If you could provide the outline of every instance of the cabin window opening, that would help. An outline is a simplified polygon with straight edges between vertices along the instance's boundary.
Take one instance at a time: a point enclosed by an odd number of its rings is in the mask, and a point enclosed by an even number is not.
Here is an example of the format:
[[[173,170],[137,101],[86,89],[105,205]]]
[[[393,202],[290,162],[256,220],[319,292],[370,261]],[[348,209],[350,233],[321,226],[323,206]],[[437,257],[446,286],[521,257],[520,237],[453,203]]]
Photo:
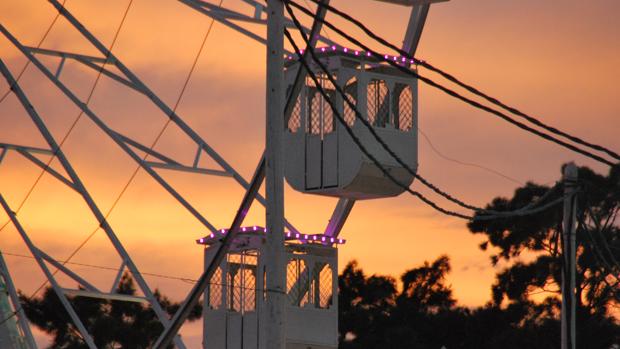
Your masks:
[[[383,80],[377,79],[373,79],[368,83],[367,94],[367,101],[368,121],[374,126],[384,128],[390,123],[389,117],[390,111],[389,104],[390,100],[389,95],[390,95],[387,83]]]
[[[288,128],[289,132],[293,133],[297,133],[299,130],[301,126],[301,118],[302,114],[301,101],[301,91],[300,93],[296,99],[295,104],[292,110],[291,115],[288,121]]]
[[[354,77],[348,81],[345,85],[344,90],[345,94],[345,98],[352,102],[354,106],[357,106],[358,96],[357,90],[358,86],[358,80]],[[346,100],[343,100],[344,106],[344,119],[347,125],[351,128],[355,123],[356,117],[356,113],[355,109],[350,107]]]
[[[329,264],[322,262],[317,262],[314,268],[312,284],[314,303],[313,301],[315,307],[321,309],[328,309],[332,306],[333,300],[333,272],[331,267]]]
[[[291,258],[287,266],[287,292],[290,305],[298,307],[303,307],[310,302],[309,273],[308,267],[306,263],[303,259],[295,258]]]
[[[335,130],[334,119],[334,112],[330,103],[330,102],[335,105],[335,99],[336,93],[334,85],[331,82],[326,74],[319,74],[316,76],[329,99],[325,99],[319,90],[311,79],[307,79],[306,81],[308,92],[308,110],[307,115],[309,115],[307,123],[306,132],[313,135],[318,135],[322,136],[330,133]]]
[[[219,309],[222,305],[222,270],[219,266],[215,271],[212,277],[209,285],[208,304],[210,309]]]
[[[242,313],[246,312],[255,311],[256,307],[256,289],[257,255],[251,254],[241,253],[239,254],[229,254],[227,263],[228,269],[226,280],[227,288],[227,307],[229,311]]]
[[[406,132],[412,130],[413,126],[413,93],[410,85],[400,83],[396,83],[394,92],[393,111],[394,118],[393,122],[396,129]]]

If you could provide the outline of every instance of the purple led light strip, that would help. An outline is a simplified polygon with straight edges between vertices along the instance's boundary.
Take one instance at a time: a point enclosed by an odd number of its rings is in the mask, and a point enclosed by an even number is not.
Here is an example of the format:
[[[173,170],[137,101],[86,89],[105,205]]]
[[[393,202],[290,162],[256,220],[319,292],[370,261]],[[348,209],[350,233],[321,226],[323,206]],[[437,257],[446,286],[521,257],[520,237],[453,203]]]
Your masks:
[[[297,233],[285,232],[285,241],[300,241],[304,243],[324,243],[343,244],[347,241],[345,239],[337,238],[332,237],[321,234],[301,234]],[[241,227],[239,232],[244,233],[255,233],[259,234],[268,232],[266,228],[254,225],[256,226]],[[214,239],[216,239],[216,233],[211,233],[211,234],[195,241],[199,244],[206,244],[210,242]],[[227,229],[220,229],[218,232],[223,235],[227,234],[229,230]]]
[[[372,57],[371,52],[365,52],[357,50],[350,49],[346,47],[338,47],[334,45],[330,47],[328,46],[317,48],[314,51],[323,53],[328,52],[333,52],[340,51],[348,54],[354,56],[363,56]],[[407,63],[408,58],[401,56],[391,56],[386,54],[384,57],[384,61],[392,60],[398,63]],[[285,59],[291,60],[295,59],[294,55],[287,55]],[[304,52],[302,48],[298,53],[297,56],[301,56]],[[415,64],[415,61],[413,59],[409,59],[409,64]]]

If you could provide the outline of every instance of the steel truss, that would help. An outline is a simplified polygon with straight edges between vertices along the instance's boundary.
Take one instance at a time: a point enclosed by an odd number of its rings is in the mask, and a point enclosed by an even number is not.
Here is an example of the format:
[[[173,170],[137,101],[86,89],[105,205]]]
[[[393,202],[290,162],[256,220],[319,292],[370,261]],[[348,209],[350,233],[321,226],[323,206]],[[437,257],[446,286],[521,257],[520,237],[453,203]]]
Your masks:
[[[232,178],[247,190],[229,230],[236,233],[255,198],[265,207],[267,200],[257,192],[265,176],[265,154],[261,157],[251,182],[247,181],[171,108],[110,51],[76,18],[56,0],[48,0],[73,27],[101,53],[100,57],[49,49],[25,46],[0,23],[0,31],[13,45],[101,130],[110,138],[144,170],[211,232],[216,232],[216,228],[159,174],[156,169],[179,171]],[[2,60],[0,58],[0,70],[23,106],[49,145],[49,149],[38,148],[21,145],[0,143],[0,163],[8,151],[15,151],[82,196],[123,261],[109,292],[99,290],[79,275],[38,248],[31,239],[4,197],[0,193],[0,203],[46,276],[89,348],[96,348],[91,337],[68,300],[67,295],[150,303],[165,329],[154,348],[162,348],[173,339],[177,348],[186,348],[177,333],[187,316],[189,311],[201,296],[213,272],[225,254],[235,234],[227,234],[214,258],[171,321],[161,307],[143,277],[66,157],[29,100]],[[193,164],[184,164],[153,149],[110,127],[60,79],[66,60],[73,60],[145,96],[175,124],[197,146]],[[242,34],[251,39],[266,45],[268,40],[243,25],[267,25],[265,5],[253,0],[239,0],[248,6],[252,16],[200,0],[177,0],[183,4]],[[411,54],[415,53],[430,4],[413,6],[403,48]],[[355,200],[340,199],[325,230],[326,235],[337,237],[354,205]],[[114,292],[126,267],[133,275],[145,297],[119,295]],[[287,97],[284,113],[286,119],[291,113],[295,100],[306,77],[306,72],[300,68],[291,91]],[[321,21],[315,19],[311,28],[303,28],[312,40],[310,50],[320,42],[331,46],[337,43],[321,35]],[[82,286],[83,290],[62,288],[50,271],[48,264],[56,268]],[[34,154],[57,156],[67,175],[63,175],[39,159]],[[198,166],[200,158],[204,152],[223,169],[202,168]],[[54,73],[38,59],[39,55],[60,58]],[[316,16],[323,19],[327,10],[318,6]],[[292,224],[284,220],[285,225],[291,232],[299,232]],[[284,26],[295,28],[294,22],[285,17]],[[146,161],[139,152],[152,156],[155,161]],[[118,73],[107,67],[114,66]]]

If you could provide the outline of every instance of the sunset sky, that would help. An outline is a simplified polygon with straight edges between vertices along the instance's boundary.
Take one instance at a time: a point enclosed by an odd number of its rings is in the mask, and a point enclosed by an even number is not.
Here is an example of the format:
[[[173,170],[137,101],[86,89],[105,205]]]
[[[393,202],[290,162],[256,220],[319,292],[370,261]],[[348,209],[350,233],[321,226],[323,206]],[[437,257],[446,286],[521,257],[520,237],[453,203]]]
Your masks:
[[[416,55],[558,128],[615,150],[620,150],[620,88],[620,4],[617,0],[513,1],[485,0],[457,0],[433,5]],[[606,174],[607,168],[523,131],[421,84],[419,99],[419,127],[443,156],[500,171],[513,181],[476,167],[459,164],[442,158],[422,136],[419,141],[419,172],[432,182],[467,202],[482,206],[498,195],[509,196],[521,182],[552,183],[559,178],[561,164],[571,160]],[[484,252],[477,247],[483,238],[468,233],[463,220],[442,215],[405,193],[398,198],[358,202],[341,235],[349,241],[339,251],[340,268],[355,258],[366,272],[398,276],[406,270],[447,253],[453,266],[449,280],[460,303],[471,307],[488,302],[494,274],[506,265],[490,266],[490,251]],[[264,146],[265,47],[216,22],[177,113],[246,178],[250,178]],[[110,223],[143,272],[196,279],[202,271],[202,249],[193,242],[207,230],[146,174],[141,171],[110,217]],[[174,0],[134,0],[113,52],[168,104],[173,106],[211,19]],[[46,174],[18,215],[36,245],[59,260],[65,259],[98,225],[82,200],[52,177]],[[106,212],[137,166],[84,115],[62,147],[102,210]],[[165,122],[165,115],[144,97],[108,79],[101,78],[89,106],[114,128],[150,145]],[[217,227],[228,227],[244,192],[232,179],[160,171],[187,199]],[[57,139],[61,139],[80,112],[32,65],[21,78],[21,85]],[[35,47],[57,12],[47,1],[40,0],[0,1],[0,22],[24,44]],[[333,5],[362,20],[378,34],[397,44],[401,43],[410,11],[403,7],[366,0],[332,0]],[[129,0],[67,0],[66,7],[105,44],[109,46]],[[287,187],[285,216],[305,233],[322,233],[337,199],[300,194]],[[0,104],[0,142],[45,147],[45,143],[13,95]],[[0,192],[15,209],[41,170],[12,151],[0,165]],[[61,17],[41,47],[93,55],[99,54]],[[75,262],[117,267],[121,262],[102,230],[73,258]],[[4,255],[18,288],[29,294],[45,279],[32,259]],[[196,149],[174,125],[169,126],[156,149],[191,164]],[[67,63],[60,78],[85,99],[97,74],[73,62]],[[174,299],[181,300],[191,287],[189,283],[147,276],[149,283]],[[4,37],[0,37],[0,57],[16,76],[27,60]],[[6,254],[29,254],[12,224],[2,231],[0,250]],[[115,272],[75,266],[71,267],[107,290]],[[200,344],[201,326],[193,325],[183,329],[191,348]],[[264,208],[255,205],[245,223],[264,225]],[[362,39],[362,34],[334,16],[327,17]],[[246,10],[239,0],[225,0],[226,7]],[[447,208],[458,209],[438,197],[428,194]],[[48,66],[55,70],[58,60],[43,58]],[[384,53],[389,51],[366,39],[368,44]],[[333,40],[347,44],[334,33],[326,31]],[[9,86],[0,78],[1,95]],[[203,166],[216,166],[203,155]],[[9,218],[0,212],[0,225]],[[412,188],[427,193],[417,182]],[[263,36],[263,29],[257,26],[253,29]],[[439,78],[422,69],[421,74]]]

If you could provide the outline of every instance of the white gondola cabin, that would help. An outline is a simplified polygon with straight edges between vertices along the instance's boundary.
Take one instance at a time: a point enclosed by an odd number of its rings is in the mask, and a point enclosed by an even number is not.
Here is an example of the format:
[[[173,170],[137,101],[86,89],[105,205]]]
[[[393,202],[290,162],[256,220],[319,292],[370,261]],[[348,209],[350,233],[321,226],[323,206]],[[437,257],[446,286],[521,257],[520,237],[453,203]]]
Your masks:
[[[263,257],[267,229],[257,226],[241,228],[226,256],[213,275],[204,295],[205,305],[203,309],[204,323],[204,337],[203,348],[208,349],[258,349],[261,327],[261,312],[265,312],[265,261]],[[338,345],[338,268],[337,245],[345,243],[345,240],[324,235],[307,235],[289,232],[285,234],[286,272],[286,349],[336,349]],[[209,265],[219,246],[220,240],[229,232],[225,229],[200,239],[196,242],[205,246],[205,268]]]
[[[309,76],[302,87],[290,117],[286,122],[285,143],[286,165],[285,169],[287,182],[296,190],[306,193],[356,199],[369,199],[396,196],[405,190],[385,175],[358,147],[334,114],[327,100],[323,97]],[[364,53],[346,48],[329,47],[317,49],[317,55],[328,68],[334,79],[381,138],[412,170],[417,171],[417,79]],[[310,62],[314,72],[347,124],[367,150],[402,184],[408,186],[412,183],[414,176],[385,151],[361,121],[356,118],[356,113],[341,97],[327,77],[314,62]],[[286,66],[285,78],[289,88],[293,85],[300,63],[291,56]],[[410,63],[402,57],[386,57],[404,66]]]

